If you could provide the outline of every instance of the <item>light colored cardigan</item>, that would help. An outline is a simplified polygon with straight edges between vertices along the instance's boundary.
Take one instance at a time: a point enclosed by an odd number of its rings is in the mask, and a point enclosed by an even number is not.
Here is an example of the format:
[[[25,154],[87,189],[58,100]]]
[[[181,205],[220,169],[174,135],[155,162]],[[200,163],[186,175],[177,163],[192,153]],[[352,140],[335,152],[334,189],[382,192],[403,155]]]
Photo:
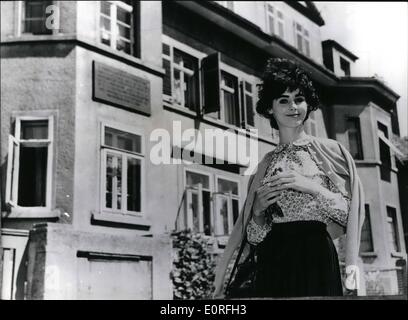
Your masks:
[[[309,141],[307,145],[311,154],[315,161],[319,162],[325,173],[338,188],[342,194],[350,198],[350,209],[346,229],[333,221],[327,225],[327,230],[333,240],[346,233],[346,269],[347,279],[345,284],[348,289],[357,289],[359,284],[359,278],[358,257],[362,225],[364,221],[364,194],[361,182],[358,176],[356,166],[352,157],[348,151],[339,143],[336,140],[306,136]],[[273,155],[272,151],[265,155],[264,159],[259,163],[258,168],[255,174],[251,176],[248,186],[248,193],[245,203],[235,224],[223,254],[217,266],[214,284],[215,288],[213,298],[222,298],[224,295],[224,287],[226,271],[236,250],[239,249],[240,245],[246,234],[246,227],[252,216],[252,208],[255,196],[255,192],[259,187]],[[243,258],[249,251],[249,246],[247,243],[242,255]]]

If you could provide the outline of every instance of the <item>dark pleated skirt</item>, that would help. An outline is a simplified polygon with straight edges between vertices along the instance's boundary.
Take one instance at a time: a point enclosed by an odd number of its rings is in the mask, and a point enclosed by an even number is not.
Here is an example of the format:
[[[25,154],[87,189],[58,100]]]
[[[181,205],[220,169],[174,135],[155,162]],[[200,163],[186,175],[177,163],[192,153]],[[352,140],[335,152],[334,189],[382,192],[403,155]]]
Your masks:
[[[320,296],[342,296],[342,285],[338,258],[336,249],[324,223],[313,221],[300,221],[285,223],[273,224],[272,229],[261,243],[257,247],[257,274],[255,284],[255,295],[259,297],[297,297]]]

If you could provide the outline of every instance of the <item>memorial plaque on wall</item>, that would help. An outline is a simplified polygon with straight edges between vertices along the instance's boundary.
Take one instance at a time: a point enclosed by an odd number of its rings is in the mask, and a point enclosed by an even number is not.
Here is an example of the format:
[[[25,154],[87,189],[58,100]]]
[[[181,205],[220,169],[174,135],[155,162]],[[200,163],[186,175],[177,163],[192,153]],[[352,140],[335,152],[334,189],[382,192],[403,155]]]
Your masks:
[[[124,71],[93,60],[93,100],[120,107],[136,111],[147,115],[151,115],[150,96],[150,82],[147,80]]]

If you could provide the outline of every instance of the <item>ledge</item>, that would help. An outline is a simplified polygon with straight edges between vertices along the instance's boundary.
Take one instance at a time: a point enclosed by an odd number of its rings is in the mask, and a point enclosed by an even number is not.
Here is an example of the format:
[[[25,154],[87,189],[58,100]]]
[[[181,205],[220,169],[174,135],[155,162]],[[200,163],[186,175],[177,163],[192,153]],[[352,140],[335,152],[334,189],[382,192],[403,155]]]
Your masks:
[[[377,252],[365,252],[358,254],[361,256],[359,257],[366,258],[376,258],[378,256]]]
[[[99,212],[95,211],[91,212],[91,219],[102,222],[107,222],[125,224],[129,225],[140,226],[144,228],[150,228],[152,224],[151,221],[145,218],[137,216],[120,214],[119,213],[115,213]]]
[[[6,219],[13,218],[30,218],[34,219],[39,218],[59,218],[61,215],[61,210],[59,209],[49,209],[41,207],[12,207],[10,212],[2,212],[2,218]]]
[[[162,68],[146,62],[138,58],[112,49],[105,45],[94,42],[90,39],[76,35],[68,34],[62,34],[60,35],[24,35],[17,37],[1,38],[0,46],[27,43],[27,44],[40,43],[70,43],[109,57],[125,63],[128,65],[132,66],[160,77],[164,77],[166,71]]]
[[[404,258],[405,256],[403,252],[391,252],[391,257],[396,258]]]

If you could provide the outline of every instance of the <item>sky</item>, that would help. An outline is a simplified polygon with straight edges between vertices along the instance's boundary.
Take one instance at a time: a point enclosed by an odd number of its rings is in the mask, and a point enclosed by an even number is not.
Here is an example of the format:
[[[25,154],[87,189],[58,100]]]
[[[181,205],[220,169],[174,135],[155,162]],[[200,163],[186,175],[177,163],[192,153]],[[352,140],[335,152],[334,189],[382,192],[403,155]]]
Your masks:
[[[400,96],[397,103],[401,137],[408,135],[407,129],[408,123],[408,2],[340,2],[314,1],[326,24],[321,27],[322,40],[333,39],[360,58],[356,62],[353,76],[366,76],[370,77],[376,74],[383,79],[388,86]]]

